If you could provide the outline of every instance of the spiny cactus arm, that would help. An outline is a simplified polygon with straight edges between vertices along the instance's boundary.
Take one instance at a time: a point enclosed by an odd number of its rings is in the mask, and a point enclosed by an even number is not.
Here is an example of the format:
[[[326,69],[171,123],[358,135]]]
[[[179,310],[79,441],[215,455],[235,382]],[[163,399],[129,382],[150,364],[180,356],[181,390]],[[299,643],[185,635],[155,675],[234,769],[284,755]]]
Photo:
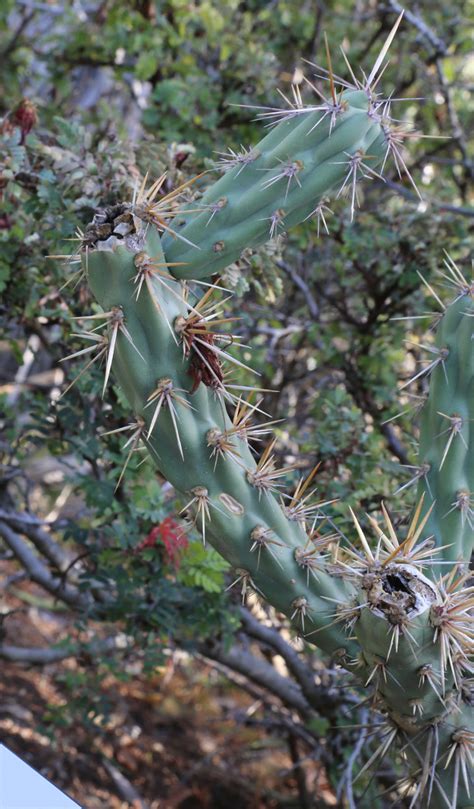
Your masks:
[[[329,52],[327,48],[330,99],[326,99],[316,87],[306,80],[317,96],[317,104],[305,106],[298,84],[292,86],[294,101],[288,101],[288,109],[261,108],[258,116],[275,128],[256,146],[223,154],[217,165],[227,173],[206,191],[199,202],[175,213],[173,227],[163,227],[163,248],[167,261],[176,264],[171,273],[178,278],[203,278],[219,272],[239,258],[245,249],[257,247],[285,230],[314,216],[326,227],[327,195],[340,196],[343,191],[350,195],[352,218],[357,202],[357,183],[362,178],[382,178],[378,170],[383,170],[388,158],[393,157],[398,174],[403,168],[418,193],[416,186],[406,166],[402,152],[405,139],[413,136],[413,132],[391,116],[391,100],[382,98],[378,86],[385,58],[403,16],[403,10],[391,30],[369,74],[359,81],[345,58],[351,75],[351,82],[334,77]],[[136,211],[158,224],[153,205],[144,193]],[[337,95],[336,85],[344,89]]]
[[[417,509],[405,538],[400,542],[386,510],[385,525],[380,525],[370,518],[378,540],[374,550],[356,519],[356,526],[364,553],[350,553],[352,565],[345,563],[342,575],[359,583],[357,597],[351,614],[347,616],[348,624],[360,645],[359,664],[364,684],[375,687],[374,704],[386,717],[382,743],[367,765],[384,756],[394,743],[406,752],[416,789],[410,793],[420,800],[412,805],[434,807],[472,807],[470,794],[472,760],[474,752],[474,719],[472,703],[471,659],[473,650],[472,606],[474,602],[474,588],[468,586],[467,578],[454,575],[446,582],[435,583],[423,573],[425,567],[430,570],[433,552],[422,536],[428,515],[421,516],[422,502]],[[340,555],[342,563],[347,550]]]
[[[201,278],[217,273],[239,258],[244,249],[257,246],[318,212],[327,195],[346,189],[350,192],[352,213],[356,203],[356,186],[361,177],[377,177],[376,167],[382,162],[388,146],[381,123],[383,115],[362,90],[343,93],[333,114],[323,108],[303,108],[289,113],[289,120],[284,120],[256,146],[224,161],[230,167],[221,179],[209,187],[197,205],[190,206],[194,212],[173,219],[173,232],[163,234],[163,247],[167,260],[185,264],[172,270],[178,278]]]
[[[450,672],[445,672],[443,681],[439,642],[434,644],[434,632],[429,611],[406,622],[405,631],[410,634],[400,638],[397,647],[386,658],[387,623],[379,618],[371,610],[363,610],[356,632],[363,648],[361,656],[370,671],[370,682],[375,686],[374,705],[385,717],[380,746],[376,750],[366,766],[379,765],[386,755],[401,749],[408,760],[410,774],[405,783],[413,806],[434,809],[472,809],[472,763],[474,748],[474,720],[472,704],[472,688],[466,678],[454,683]]]
[[[158,234],[152,229],[144,229],[129,236],[126,246],[109,251],[93,249],[85,260],[88,281],[104,312],[106,368],[120,383],[134,411],[133,434],[147,446],[156,465],[186,499],[197,524],[209,540],[238,571],[236,581],[259,592],[290,619],[306,638],[337,657],[368,686],[375,686],[378,703],[387,714],[387,736],[379,752],[384,753],[395,739],[403,744],[424,795],[431,794],[429,806],[470,807],[468,775],[464,776],[472,755],[473,723],[465,674],[472,635],[463,602],[472,595],[453,581],[442,588],[423,575],[424,546],[418,542],[424,527],[420,508],[404,542],[398,542],[387,514],[387,526],[377,529],[378,544],[375,552],[356,524],[363,552],[345,547],[330,558],[319,552],[298,521],[273,497],[274,467],[255,463],[242,431],[227,417],[224,404],[228,396],[212,360],[212,351],[202,354],[207,363],[193,364],[193,351],[186,350],[190,337],[205,334],[199,301],[192,306],[186,300],[185,287],[167,274]],[[208,370],[207,386],[196,376]]]
[[[447,266],[451,283],[456,292],[455,300],[446,307],[439,323],[436,340],[436,364],[431,373],[429,395],[421,413],[419,465],[423,473],[420,478],[418,490],[425,502],[425,510],[432,509],[424,531],[426,537],[431,536],[440,550],[438,557],[443,562],[464,563],[467,570],[474,545],[474,307],[474,283],[466,280],[457,266],[449,259]],[[449,572],[449,566],[434,565],[434,573],[438,576]]]
[[[434,347],[429,347],[432,357],[429,392],[421,417],[421,435],[418,474],[418,504],[405,540],[397,545],[394,527],[386,513],[384,526],[375,526],[379,541],[376,552],[368,550],[362,588],[366,593],[365,604],[353,629],[361,645],[361,658],[371,671],[370,678],[376,686],[378,698],[389,715],[386,740],[401,740],[416,772],[418,761],[417,790],[427,806],[473,806],[470,794],[474,748],[474,718],[472,704],[472,656],[474,652],[474,629],[472,615],[474,595],[467,572],[473,544],[474,526],[472,506],[474,446],[472,442],[474,409],[474,366],[473,349],[474,325],[473,286],[452,261],[447,261],[448,279],[456,291],[455,299],[442,311]]]
[[[472,703],[472,684],[469,679],[471,643],[465,636],[460,649],[459,638],[469,632],[469,620],[466,614],[457,613],[457,606],[472,597],[472,592],[459,588],[447,596],[415,567],[400,564],[388,575],[393,597],[389,593],[376,597],[376,585],[367,591],[367,606],[361,610],[354,632],[361,645],[361,660],[370,672],[366,682],[371,682],[375,688],[374,703],[386,716],[383,740],[377,752],[381,759],[393,744],[404,750],[410,763],[412,795],[420,800],[412,805],[456,809],[471,807],[472,761],[474,750],[474,719]],[[416,595],[411,606],[399,607],[403,601],[399,597],[407,594],[410,589]],[[375,607],[370,605],[373,595],[378,602]]]
[[[133,428],[150,452],[152,458],[165,477],[185,496],[196,523],[205,536],[238,571],[237,578],[243,586],[254,588],[291,619],[299,630],[313,635],[313,640],[327,652],[348,660],[356,655],[357,648],[335,617],[335,605],[349,603],[353,595],[353,586],[323,569],[324,556],[319,554],[300,523],[286,513],[272,492],[273,471],[270,463],[267,482],[262,465],[258,467],[246,442],[225,412],[225,389],[215,377],[213,390],[201,382],[193,394],[193,375],[190,371],[191,358],[183,349],[184,322],[196,312],[186,304],[181,283],[159,274],[155,268],[164,263],[158,234],[150,228],[137,253],[121,247],[113,251],[94,250],[88,253],[86,273],[93,293],[108,316],[108,361],[135,414]],[[140,274],[148,279],[137,296]],[[213,354],[204,350],[202,355],[211,363]],[[195,321],[195,334],[200,335],[199,320]],[[109,351],[114,340],[113,358]]]

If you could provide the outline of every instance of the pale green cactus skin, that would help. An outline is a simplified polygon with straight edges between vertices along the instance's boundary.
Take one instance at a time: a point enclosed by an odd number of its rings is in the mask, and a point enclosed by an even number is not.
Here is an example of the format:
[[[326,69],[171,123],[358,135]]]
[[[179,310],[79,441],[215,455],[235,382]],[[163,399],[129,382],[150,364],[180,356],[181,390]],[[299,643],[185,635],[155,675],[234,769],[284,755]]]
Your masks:
[[[473,731],[472,708],[462,697],[461,675],[441,666],[440,639],[434,636],[434,618],[444,596],[436,584],[405,561],[395,560],[386,568],[361,556],[357,574],[351,575],[337,560],[320,556],[317,568],[309,572],[297,562],[298,550],[306,549],[308,540],[303,525],[288,518],[274,494],[259,491],[247,478],[257,465],[244,439],[233,437],[239,461],[228,456],[213,458],[207,439],[208,431],[217,427],[221,432],[232,427],[221,399],[202,383],[191,393],[193,382],[178,334],[172,334],[177,317],[189,314],[180,281],[166,280],[166,287],[156,279],[137,296],[134,281],[136,252],[124,246],[109,250],[90,250],[84,264],[91,290],[105,312],[119,306],[133,344],[119,331],[111,371],[123,390],[136,418],[142,418],[146,426],[142,438],[159,470],[189,502],[198,486],[206,490],[210,518],[206,522],[206,539],[243,575],[251,586],[291,620],[296,629],[308,640],[332,655],[366,684],[370,679],[398,737],[405,744],[413,775],[423,771],[423,759],[439,761],[430,790],[429,806],[465,809],[473,805],[459,772],[459,758],[453,754],[449,767],[443,769],[457,737]],[[446,558],[456,559],[473,537],[457,514],[443,517],[457,491],[472,484],[472,445],[467,420],[462,430],[468,449],[457,436],[440,471],[436,471],[444,449],[436,436],[445,428],[437,411],[461,413],[466,420],[473,417],[472,317],[465,313],[473,303],[468,297],[450,307],[443,318],[438,340],[450,349],[444,367],[436,367],[423,423],[421,458],[433,464],[429,479],[442,504],[433,510],[428,532],[435,533],[438,544],[444,543],[447,531],[456,545]],[[399,633],[402,622],[390,619],[390,609],[384,607],[371,583],[374,576],[378,587],[412,577],[418,587],[416,606]],[[162,379],[172,379],[176,425],[165,403],[150,434],[156,404],[148,402]],[[136,248],[159,262],[165,261],[158,232],[150,227],[140,235]],[[270,543],[251,551],[255,528],[268,529]],[[338,618],[337,605],[355,611],[350,633]],[[430,673],[435,689],[421,675],[422,671]],[[181,450],[176,435],[177,423]]]
[[[322,111],[306,112],[281,122],[260,142],[248,152],[252,159],[228,170],[220,180],[210,186],[199,201],[189,206],[193,211],[175,219],[172,225],[178,237],[168,232],[163,235],[162,244],[167,262],[185,262],[184,266],[174,267],[172,272],[177,278],[200,279],[219,272],[239,258],[244,249],[256,247],[269,240],[272,217],[277,216],[276,234],[302,222],[326,196],[338,192],[350,172],[350,158],[359,153],[363,159],[362,165],[354,170],[359,180],[364,172],[367,177],[383,160],[387,147],[381,116],[374,112],[368,95],[362,91],[350,91],[342,94],[340,102],[342,109],[333,122],[329,114],[322,120]],[[298,167],[295,176],[291,178],[284,176],[273,182],[289,163]],[[221,207],[214,211],[213,205],[220,203]],[[177,237],[186,238],[194,247]],[[197,206],[203,212],[195,212]],[[346,184],[351,189],[351,180]]]
[[[246,481],[246,470],[255,470],[257,464],[243,439],[233,439],[243,466],[228,457],[213,459],[206,438],[209,430],[216,427],[222,430],[232,427],[221,400],[202,383],[194,394],[188,394],[194,381],[187,372],[189,361],[184,359],[181,345],[174,341],[162,312],[166,311],[169,324],[188,311],[184,303],[157,283],[156,294],[161,312],[144,288],[137,301],[134,296],[135,289],[131,280],[134,273],[133,255],[123,247],[113,252],[95,252],[88,256],[88,279],[93,293],[105,311],[120,305],[137,350],[119,333],[113,364],[113,371],[134,411],[149,427],[155,408],[146,404],[159,379],[170,377],[189,407],[177,403],[176,407],[183,458],[180,453],[169,410],[164,406],[150,437],[144,436],[144,440],[156,465],[167,479],[191,501],[194,487],[205,487],[209,494],[210,519],[206,525],[206,537],[233,566],[248,572],[259,591],[284,613],[291,615],[295,609],[293,602],[300,597],[309,601],[303,625],[308,633],[318,629],[318,642],[327,652],[350,657],[358,651],[340,624],[323,629],[333,621],[332,598],[345,603],[355,592],[351,586],[318,570],[318,592],[307,583],[307,573],[295,562],[294,551],[305,544],[307,537],[298,523],[287,519],[274,495],[260,492]],[[282,544],[261,551],[259,560],[257,552],[251,552],[251,533],[259,525],[272,530],[272,539]],[[156,258],[161,254],[158,234],[150,232],[146,241],[146,251]],[[220,496],[228,494],[244,513],[237,515],[228,509]],[[179,297],[182,293],[179,282],[166,281]]]
[[[425,511],[432,506],[432,512],[425,529],[425,535],[435,537],[438,548],[443,550],[436,557],[445,562],[464,562],[468,568],[474,544],[474,454],[473,448],[474,414],[474,286],[468,285],[458,291],[458,299],[447,308],[437,329],[436,347],[444,355],[431,374],[428,399],[421,412],[419,460],[420,467],[426,464],[426,474],[420,478],[418,494],[425,498]],[[445,572],[440,565],[434,565],[434,571],[437,577]]]

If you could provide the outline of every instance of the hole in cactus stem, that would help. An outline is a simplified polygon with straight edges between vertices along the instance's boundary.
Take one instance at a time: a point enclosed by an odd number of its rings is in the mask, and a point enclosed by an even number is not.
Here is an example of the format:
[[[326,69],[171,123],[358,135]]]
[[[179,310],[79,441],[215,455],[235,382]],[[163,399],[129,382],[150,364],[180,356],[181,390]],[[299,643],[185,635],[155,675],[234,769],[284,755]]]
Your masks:
[[[383,583],[383,587],[388,593],[403,592],[412,595],[408,585],[409,583],[406,578],[402,575],[398,574],[387,574],[385,582]]]
[[[82,242],[82,248],[112,250],[116,247],[122,245],[126,246],[133,251],[138,249],[136,226],[128,205],[124,203],[97,209],[91,222],[87,227]]]
[[[437,597],[436,589],[432,582],[415,567],[410,565],[394,563],[386,566],[383,570],[366,572],[362,580],[362,587],[366,592],[367,602],[373,611],[393,624],[403,624],[412,618],[428,609]]]

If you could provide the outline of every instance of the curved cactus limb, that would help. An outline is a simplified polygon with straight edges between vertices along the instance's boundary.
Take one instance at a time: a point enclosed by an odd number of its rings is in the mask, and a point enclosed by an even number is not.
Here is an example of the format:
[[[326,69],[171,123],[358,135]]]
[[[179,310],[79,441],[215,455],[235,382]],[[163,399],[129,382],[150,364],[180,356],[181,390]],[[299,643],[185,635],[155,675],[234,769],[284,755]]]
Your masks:
[[[352,215],[356,204],[357,183],[361,177],[379,177],[375,167],[382,163],[387,146],[382,124],[383,116],[364,91],[343,92],[338,102],[334,120],[328,115],[324,104],[292,111],[255,147],[230,156],[222,161],[227,170],[223,177],[208,188],[198,203],[199,211],[187,214],[186,209],[173,222],[175,235],[168,232],[163,238],[163,247],[167,260],[184,264],[172,271],[176,277],[194,279],[209,276],[220,271],[239,258],[245,248],[258,246],[274,236],[282,229],[287,229],[316,213],[328,194],[340,195],[346,188],[351,200]]]
[[[123,328],[117,332],[113,346],[110,336],[108,360],[135,413],[135,424],[143,424],[140,436],[158,467],[167,478],[188,500],[188,509],[194,513],[197,526],[230,563],[240,570],[239,579],[254,587],[305,632],[318,632],[318,644],[328,652],[349,658],[355,656],[356,648],[340,624],[333,619],[333,603],[348,603],[353,595],[353,586],[323,571],[323,555],[314,554],[314,548],[300,522],[286,513],[272,492],[275,478],[271,458],[267,469],[256,463],[247,442],[244,427],[231,421],[224,406],[226,391],[217,374],[212,376],[211,351],[205,349],[205,341],[195,347],[209,364],[210,388],[201,383],[193,394],[192,358],[183,350],[186,320],[194,324],[194,339],[205,334],[196,315],[199,311],[186,302],[181,283],[169,277],[158,281],[152,267],[164,264],[158,234],[149,230],[136,254],[122,247],[112,251],[93,251],[88,256],[87,276],[95,296],[109,317],[109,335],[114,335],[114,320],[120,317]],[[137,263],[142,269],[148,267],[152,281],[136,295]],[[317,593],[311,585],[313,578],[318,581]]]
[[[359,178],[379,176],[377,169],[392,155],[398,169],[406,168],[400,149],[409,133],[392,123],[389,102],[379,99],[374,87],[395,27],[366,81],[352,83],[337,97],[330,67],[331,99],[305,108],[297,89],[287,111],[265,109],[260,117],[277,124],[256,147],[223,155],[220,164],[227,173],[190,207],[179,209],[179,195],[190,183],[160,198],[163,176],[147,190],[145,181],[131,203],[109,212],[85,234],[87,279],[105,314],[93,317],[100,323],[87,333],[89,362],[105,358],[105,384],[111,372],[119,381],[133,409],[131,451],[142,441],[159,469],[186,498],[186,508],[203,534],[237,570],[235,584],[254,589],[288,617],[307,640],[335,656],[367,686],[375,688],[375,702],[387,718],[383,742],[366,766],[399,743],[410,764],[411,805],[468,809],[473,806],[470,785],[474,740],[470,659],[473,651],[472,609],[474,594],[456,564],[468,560],[473,538],[472,482],[474,458],[469,421],[473,418],[472,288],[452,265],[449,269],[458,296],[443,316],[436,347],[430,348],[432,383],[422,422],[420,465],[415,476],[422,496],[405,538],[399,541],[387,512],[382,526],[370,519],[378,540],[375,549],[355,520],[361,551],[306,528],[319,509],[306,500],[307,479],[287,503],[276,499],[285,471],[276,469],[271,444],[256,464],[248,440],[266,434],[271,426],[251,428],[251,416],[258,404],[250,405],[226,389],[221,361],[226,356],[225,339],[211,324],[220,322],[208,293],[198,301],[178,279],[201,279],[222,270],[248,249],[314,214],[325,226],[326,195],[349,192],[353,214]],[[226,412],[229,404],[238,404],[232,421]]]
[[[328,554],[332,540],[305,529],[311,506],[306,505],[305,484],[286,506],[276,500],[282,475],[276,468],[269,447],[256,464],[248,444],[251,405],[246,405],[225,388],[218,332],[209,327],[205,315],[211,294],[195,302],[186,285],[169,275],[157,231],[141,224],[134,216],[134,229],[122,245],[110,249],[90,232],[85,268],[90,286],[105,314],[96,317],[104,326],[100,350],[106,358],[106,376],[111,371],[123,389],[134,412],[134,438],[143,441],[160,471],[186,497],[187,508],[204,535],[237,570],[236,582],[256,590],[292,621],[299,633],[334,656],[366,685],[375,687],[376,701],[387,717],[387,732],[379,753],[384,754],[392,742],[400,742],[409,760],[421,801],[430,806],[470,807],[468,766],[472,755],[473,727],[468,674],[472,644],[471,591],[464,580],[453,576],[443,581],[427,576],[438,556],[428,541],[427,532],[434,510],[421,503],[403,541],[398,540],[387,513],[384,526],[373,525],[378,540],[375,551],[356,520],[360,549],[343,546]],[[447,376],[459,397],[471,387],[472,367],[457,360],[458,324],[466,342],[465,324],[474,325],[464,301],[456,301],[445,316],[441,339],[450,339]],[[237,415],[231,420],[224,405],[237,399]],[[433,370],[445,374],[441,365]]]
[[[427,541],[421,538],[419,559],[416,550],[410,561],[410,543],[406,539],[398,545],[398,554],[392,547],[397,545],[392,524],[387,516],[386,524],[377,528],[379,543],[383,535],[387,551],[369,552],[359,569],[362,579],[357,601],[362,607],[354,624],[354,632],[360,644],[360,669],[369,672],[364,685],[374,684],[377,705],[387,716],[384,738],[378,751],[381,757],[388,752],[388,746],[397,742],[409,760],[415,787],[410,796],[420,800],[412,805],[427,807],[471,807],[472,761],[474,750],[474,719],[472,705],[471,659],[473,648],[472,606],[474,602],[474,588],[468,586],[468,577],[452,575],[447,583],[442,581],[435,583],[421,571],[425,562],[433,559],[426,555]],[[428,514],[418,524],[421,537]]]
[[[162,246],[167,261],[175,264],[172,273],[177,278],[197,280],[218,273],[240,258],[244,250],[257,247],[285,230],[314,216],[326,229],[327,195],[339,197],[343,192],[349,194],[352,219],[358,201],[357,186],[361,178],[380,178],[388,158],[392,157],[399,175],[403,169],[419,194],[403,158],[403,143],[415,133],[391,116],[392,101],[381,97],[377,86],[383,70],[383,62],[403,16],[402,11],[390,32],[368,76],[362,82],[357,80],[346,58],[352,82],[334,77],[328,48],[326,44],[329,71],[325,71],[330,87],[330,99],[325,98],[310,81],[306,81],[316,95],[317,104],[304,106],[299,85],[292,85],[293,101],[286,99],[287,109],[261,108],[258,116],[274,127],[256,146],[222,154],[216,165],[225,171],[224,176],[208,188],[199,201],[174,213],[173,228],[164,223],[161,211],[153,203],[156,193],[154,185],[141,204],[133,206],[137,214],[156,224],[163,233]],[[338,96],[336,85],[343,88]]]
[[[442,549],[439,556],[445,565],[435,566],[434,573],[438,576],[449,571],[448,562],[463,564],[467,570],[474,544],[474,343],[474,283],[465,279],[457,266],[452,261],[447,261],[448,279],[455,292],[455,299],[445,310],[438,325],[436,343],[438,362],[431,372],[429,395],[421,414],[419,462],[423,472],[418,485],[419,496],[424,496],[426,508],[431,507],[431,512],[425,528],[425,535],[433,537],[438,548]]]

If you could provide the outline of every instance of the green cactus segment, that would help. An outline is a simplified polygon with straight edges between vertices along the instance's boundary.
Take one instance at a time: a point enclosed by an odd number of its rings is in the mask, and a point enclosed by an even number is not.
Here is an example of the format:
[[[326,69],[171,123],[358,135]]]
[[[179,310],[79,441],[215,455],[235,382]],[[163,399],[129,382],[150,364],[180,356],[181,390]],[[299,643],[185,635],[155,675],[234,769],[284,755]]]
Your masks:
[[[424,497],[425,512],[430,506],[432,510],[423,535],[434,537],[437,547],[443,549],[433,558],[448,561],[462,561],[468,566],[474,543],[474,301],[472,287],[466,286],[465,290],[446,310],[439,325],[436,342],[439,360],[431,375],[428,399],[422,411],[419,458],[420,469],[427,471],[420,479],[418,495]],[[433,568],[433,574],[438,576],[448,572],[438,565]]]
[[[410,616],[409,609],[401,622],[398,608],[392,616],[387,609],[384,616],[379,606],[362,608],[354,630],[361,647],[359,662],[367,684],[372,684],[376,688],[377,704],[387,716],[382,746],[397,741],[408,757],[415,784],[418,785],[428,778],[425,794],[431,790],[431,799],[426,805],[433,809],[440,809],[446,806],[456,809],[472,809],[472,798],[469,794],[470,760],[474,730],[474,718],[469,696],[469,680],[464,678],[457,665],[456,680],[449,665],[445,668],[442,664],[439,637],[435,642],[435,629],[433,619],[440,598],[435,586],[413,566],[393,566],[389,574],[395,604],[397,593],[397,576],[400,588],[398,595],[402,595],[411,569],[417,584],[420,613]],[[467,786],[460,772],[464,762],[467,774]],[[452,752],[451,766],[444,769]]]
[[[397,737],[408,757],[417,785],[424,782],[424,794],[432,794],[426,806],[472,809],[472,750],[474,735],[474,722],[469,674],[472,656],[472,592],[466,573],[473,548],[474,532],[474,351],[474,287],[458,277],[455,281],[457,297],[445,310],[438,326],[428,397],[422,411],[419,462],[418,502],[420,507],[420,524],[426,519],[416,545],[407,555],[412,558],[413,564],[390,564],[383,575],[379,563],[369,564],[361,585],[367,596],[359,602],[362,608],[353,630],[361,646],[360,662],[373,684],[388,716],[386,739]],[[450,563],[462,562],[460,569]],[[414,603],[409,591],[416,592]]]
[[[241,154],[241,160],[227,170],[224,176],[208,188],[198,203],[202,211],[177,216],[172,225],[178,236],[166,232],[163,236],[162,243],[167,262],[185,262],[185,266],[173,268],[172,272],[177,278],[199,279],[219,272],[238,259],[244,249],[258,246],[282,231],[303,221],[329,193],[338,193],[344,184],[352,198],[356,183],[362,176],[371,177],[387,151],[387,144],[380,120],[369,114],[369,101],[365,92],[351,91],[343,94],[340,103],[341,111],[334,117],[321,110],[296,114],[280,123],[256,146]]]
[[[335,603],[348,601],[354,595],[352,586],[318,569],[309,571],[300,562],[298,552],[308,544],[308,537],[298,522],[288,519],[275,497],[250,484],[248,478],[256,469],[256,463],[244,439],[235,437],[234,444],[238,457],[212,457],[208,441],[209,431],[217,428],[221,432],[233,426],[226,414],[222,398],[203,384],[192,394],[193,379],[189,372],[189,359],[183,356],[183,347],[172,331],[177,318],[189,315],[180,282],[167,280],[163,283],[153,282],[154,297],[145,286],[136,296],[134,254],[120,246],[113,251],[92,251],[88,256],[86,270],[91,289],[105,313],[120,308],[126,330],[132,341],[119,331],[114,352],[112,372],[133,408],[136,420],[142,419],[145,425],[142,437],[158,469],[187,500],[200,528],[204,511],[206,537],[230,563],[241,571],[242,581],[262,594],[279,610],[288,615],[304,634],[315,632],[314,641],[328,652],[351,657],[357,650],[340,623],[334,624]],[[158,235],[150,231],[142,248],[156,260],[163,259]],[[171,392],[168,400],[164,399],[158,416],[156,391],[167,386]]]
[[[425,555],[418,558],[417,519],[412,522],[406,542],[397,543],[390,522],[374,553],[357,523],[364,554],[342,546],[336,555],[326,557],[315,548],[303,527],[270,491],[256,484],[259,470],[244,434],[239,434],[227,414],[224,387],[196,375],[192,352],[186,351],[183,326],[196,312],[199,336],[200,305],[181,282],[168,275],[159,235],[153,228],[141,229],[135,217],[135,231],[122,246],[96,245],[83,260],[91,290],[106,315],[109,351],[107,363],[134,411],[133,423],[158,469],[184,497],[188,509],[208,541],[237,569],[236,582],[257,592],[288,617],[307,640],[334,655],[366,685],[374,687],[379,705],[387,716],[387,737],[402,743],[417,781],[432,777],[430,807],[450,806],[465,809],[472,805],[462,772],[472,745],[473,721],[467,697],[471,629],[467,615],[473,592],[463,589],[464,583],[442,587],[424,574]],[[447,519],[460,549],[468,531],[459,514],[444,516],[459,489],[472,489],[472,464],[463,441],[457,435],[447,453],[441,413],[463,417],[463,436],[469,448],[469,419],[473,418],[471,296],[465,295],[445,312],[437,339],[444,362],[435,367],[423,427],[421,460],[432,465],[426,478],[439,500],[430,516],[431,531],[440,530],[446,543]],[[216,452],[216,435],[229,438],[224,452]],[[209,359],[200,371],[213,371]]]
[[[354,630],[361,645],[363,660],[369,672],[368,676],[392,714],[403,718],[403,725],[413,728],[422,726],[440,714],[442,686],[436,692],[420,677],[423,669],[432,673],[434,682],[441,684],[443,680],[440,664],[439,648],[433,641],[434,633],[430,623],[430,605],[435,602],[437,595],[436,590],[414,567],[407,565],[391,565],[384,580],[389,580],[392,593],[388,590],[382,595],[371,596],[379,589],[378,582],[366,592],[369,606],[362,609]],[[404,606],[402,611],[399,606],[406,594],[410,574],[416,584],[417,594],[412,607]],[[416,701],[422,706],[422,717],[416,710]]]

